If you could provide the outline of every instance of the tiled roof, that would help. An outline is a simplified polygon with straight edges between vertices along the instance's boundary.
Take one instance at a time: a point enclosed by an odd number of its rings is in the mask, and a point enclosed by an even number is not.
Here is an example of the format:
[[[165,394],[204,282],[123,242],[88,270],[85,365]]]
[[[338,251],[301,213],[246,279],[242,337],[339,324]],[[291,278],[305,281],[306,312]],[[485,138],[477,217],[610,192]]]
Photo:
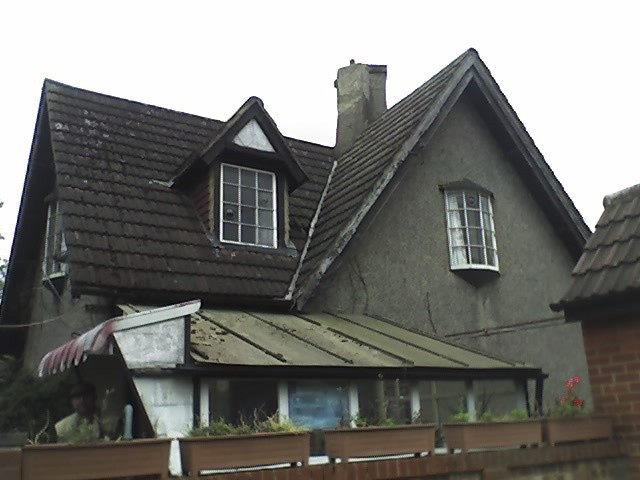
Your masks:
[[[605,209],[596,226],[596,230],[587,242],[581,257],[573,270],[570,287],[562,299],[554,308],[562,308],[573,307],[610,299],[623,295],[638,295],[640,291],[640,184],[604,198]]]
[[[44,95],[51,132],[59,196],[64,217],[72,286],[79,289],[105,289],[123,292],[168,292],[193,297],[242,296],[283,299],[293,292],[302,307],[326,269],[339,254],[404,159],[444,108],[445,102],[472,76],[480,83],[488,83],[498,107],[507,112],[505,122],[515,124],[525,141],[531,141],[506,101],[475,50],[468,50],[419,88],[388,110],[367,128],[351,148],[335,162],[333,148],[286,138],[288,145],[309,179],[290,195],[290,236],[298,252],[269,254],[214,245],[188,198],[168,185],[173,176],[219,134],[225,123],[87,91],[46,80]],[[524,160],[537,189],[541,186],[560,213],[558,221],[570,223],[581,241],[588,229],[532,142],[527,148],[534,156]]]
[[[66,243],[69,251],[70,278],[74,287],[137,291],[173,292],[203,296],[228,295],[245,295],[271,298],[284,296],[298,263],[298,256],[269,254],[213,247],[194,209],[185,196],[166,185],[177,169],[191,153],[202,148],[222,126],[221,122],[74,88],[47,80],[44,88],[53,146],[59,199],[64,214]],[[309,177],[309,181],[292,193],[290,200],[291,238],[301,248],[306,239],[310,224],[333,162],[331,148],[289,139],[289,146]]]

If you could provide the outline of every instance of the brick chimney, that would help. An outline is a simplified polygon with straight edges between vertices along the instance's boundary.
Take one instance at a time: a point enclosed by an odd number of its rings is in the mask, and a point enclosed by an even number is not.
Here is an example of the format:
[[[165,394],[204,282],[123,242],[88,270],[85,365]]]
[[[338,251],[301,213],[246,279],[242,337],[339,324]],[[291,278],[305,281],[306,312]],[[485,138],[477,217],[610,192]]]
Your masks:
[[[336,138],[336,149],[338,154],[342,154],[352,146],[357,138],[369,124],[386,111],[386,85],[387,65],[371,65],[356,63],[352,59],[350,65],[339,69],[337,75],[337,79],[334,84],[337,90],[337,102],[338,116]]]

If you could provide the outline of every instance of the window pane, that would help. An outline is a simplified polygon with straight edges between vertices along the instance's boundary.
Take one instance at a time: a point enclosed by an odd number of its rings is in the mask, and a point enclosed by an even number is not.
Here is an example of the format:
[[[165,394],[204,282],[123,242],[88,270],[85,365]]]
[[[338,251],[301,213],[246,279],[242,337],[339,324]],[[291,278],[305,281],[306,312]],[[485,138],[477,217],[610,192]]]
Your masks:
[[[256,221],[256,212],[255,208],[251,207],[242,207],[241,212],[241,223],[244,224],[255,225]]]
[[[224,216],[223,220],[236,222],[239,220],[238,215],[238,207],[237,205],[227,204],[225,202],[223,209],[223,216]]]
[[[450,238],[452,247],[458,247],[466,245],[465,238],[465,230],[460,228],[450,229]]]
[[[486,229],[492,229],[492,223],[490,214],[483,212],[482,215],[483,227]]]
[[[272,191],[273,186],[272,175],[263,173],[258,173],[258,187],[261,189]]]
[[[241,190],[241,204],[243,205],[250,206],[254,206],[256,205],[255,201],[255,190],[250,188],[243,187]]]
[[[485,263],[484,259],[483,248],[477,247],[472,247],[470,248],[472,260],[473,265],[474,264],[483,264]]]
[[[258,220],[258,225],[262,227],[273,227],[273,211],[271,210],[266,210],[260,209],[258,215],[259,215]]]
[[[228,166],[224,165],[226,166],[223,166],[223,180],[225,183],[229,183],[238,184],[238,169],[234,167]]]
[[[247,170],[243,169],[242,171],[241,169],[241,184],[244,186],[255,187],[256,183],[256,172],[255,172],[251,170]]]
[[[463,209],[464,208],[463,197],[462,193],[458,192],[454,192],[452,193],[448,193],[448,204],[449,210],[459,209]]]
[[[340,422],[349,416],[349,408],[346,384],[342,382],[322,381],[298,381],[289,383],[288,393],[289,397],[289,416],[293,423],[312,429],[330,428],[339,426]]]
[[[480,219],[480,211],[476,210],[468,210],[467,212],[467,216],[468,226],[473,227],[479,227],[481,226]]]
[[[473,192],[467,192],[465,193],[465,197],[466,207],[468,208],[479,209],[480,207],[479,200],[479,196],[477,193]]]
[[[258,205],[262,208],[267,208],[272,209],[273,207],[273,194],[270,192],[259,191],[258,194]]]
[[[487,212],[490,213],[492,212],[492,207],[491,203],[493,198],[489,195],[483,195],[482,198],[482,210]]]
[[[238,189],[236,186],[228,185],[225,184],[223,187],[223,200],[226,202],[238,203]]]
[[[271,229],[259,228],[258,231],[258,244],[263,245],[269,246],[273,246],[274,241],[273,238],[273,230]]]
[[[449,228],[457,228],[465,226],[465,220],[464,211],[452,211],[454,212],[449,212],[448,216],[449,220]]]
[[[467,247],[454,247],[452,250],[452,257],[451,261],[454,266],[462,265],[466,265],[468,263],[467,256]]]
[[[223,239],[230,241],[239,241],[238,234],[238,224],[227,222],[223,222]]]
[[[487,256],[487,264],[492,266],[496,266],[496,259],[495,252],[492,250],[488,249],[486,252]]]
[[[489,230],[484,230],[485,245],[489,247],[495,248],[494,240],[494,236],[492,232]]]
[[[483,233],[482,229],[476,228],[469,228],[469,235],[470,245],[474,245],[483,246]]]
[[[241,225],[241,241],[243,242],[255,244],[256,242],[256,228],[252,226]]]

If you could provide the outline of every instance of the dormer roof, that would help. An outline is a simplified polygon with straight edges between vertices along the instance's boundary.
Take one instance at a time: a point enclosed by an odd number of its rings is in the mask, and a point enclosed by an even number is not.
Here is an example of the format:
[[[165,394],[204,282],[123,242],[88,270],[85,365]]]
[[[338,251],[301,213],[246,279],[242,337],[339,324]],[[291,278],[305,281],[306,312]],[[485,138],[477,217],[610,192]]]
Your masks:
[[[287,174],[289,191],[293,191],[307,181],[308,177],[301,165],[297,160],[271,117],[267,112],[261,99],[257,97],[250,97],[229,119],[204,147],[192,153],[178,171],[174,179],[174,184],[179,185],[187,182],[193,172],[198,171],[209,166],[224,152],[233,152],[259,160],[263,169],[268,170],[282,170]]]

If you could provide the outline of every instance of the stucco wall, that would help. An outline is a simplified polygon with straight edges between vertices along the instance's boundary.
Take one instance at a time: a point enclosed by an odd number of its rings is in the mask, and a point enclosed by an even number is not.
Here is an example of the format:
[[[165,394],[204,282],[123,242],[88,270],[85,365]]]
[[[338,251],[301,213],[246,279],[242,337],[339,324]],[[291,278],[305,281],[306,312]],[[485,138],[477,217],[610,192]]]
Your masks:
[[[24,357],[26,365],[32,368],[36,368],[43,356],[51,350],[94,327],[111,316],[110,302],[107,298],[103,297],[85,295],[78,298],[72,298],[67,285],[58,298],[49,287],[42,282],[38,274],[32,290],[31,302],[31,312],[29,323],[41,323],[29,328]]]
[[[547,384],[552,393],[559,392],[566,374],[586,376],[587,372],[579,325],[562,325],[563,319],[547,306],[559,297],[565,289],[575,261],[555,233],[542,210],[469,99],[462,97],[425,147],[414,152],[367,218],[355,237],[330,271],[305,309],[378,315],[414,328],[443,335],[454,335],[457,340],[539,365],[552,375]],[[450,271],[443,193],[438,186],[467,178],[492,192],[500,269],[500,277],[478,288]],[[518,323],[535,322],[535,328],[519,331]],[[486,337],[470,334],[485,329],[492,334]],[[501,334],[501,330],[516,324],[515,331]],[[566,348],[549,348],[561,339]]]

